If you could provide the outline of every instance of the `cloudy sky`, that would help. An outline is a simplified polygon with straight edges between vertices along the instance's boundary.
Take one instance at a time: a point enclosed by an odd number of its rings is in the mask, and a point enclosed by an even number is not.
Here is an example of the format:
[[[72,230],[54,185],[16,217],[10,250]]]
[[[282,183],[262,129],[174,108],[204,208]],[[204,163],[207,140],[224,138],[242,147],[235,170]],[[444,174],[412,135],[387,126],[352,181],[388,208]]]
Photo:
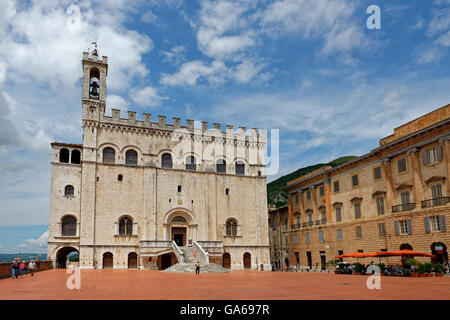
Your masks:
[[[82,52],[92,47],[91,41],[97,40],[100,54],[109,57],[107,108],[121,108],[125,117],[127,110],[181,118],[260,128],[278,128],[280,132],[280,170],[270,180],[304,166],[346,155],[360,155],[376,147],[379,139],[390,134],[395,127],[450,102],[449,50],[450,44],[450,0],[421,1],[283,0],[238,1],[180,0],[130,1],[120,0],[100,1],[22,1],[0,0],[0,143],[0,252],[44,252],[48,217],[50,174],[50,141],[81,143],[81,90],[80,85]],[[368,5],[377,4],[381,10],[381,30],[369,30],[366,25]]]

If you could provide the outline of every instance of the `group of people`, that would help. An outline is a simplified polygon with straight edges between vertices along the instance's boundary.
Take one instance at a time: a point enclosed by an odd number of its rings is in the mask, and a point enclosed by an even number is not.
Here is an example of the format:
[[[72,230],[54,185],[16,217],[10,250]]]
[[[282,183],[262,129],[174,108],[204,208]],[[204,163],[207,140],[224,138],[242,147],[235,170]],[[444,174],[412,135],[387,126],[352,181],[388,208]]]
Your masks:
[[[18,259],[14,259],[11,265],[12,273],[12,278],[14,279],[18,279],[20,275],[21,276],[28,273],[29,272],[33,277],[36,267],[36,263],[32,259],[28,264],[24,261],[19,261]]]

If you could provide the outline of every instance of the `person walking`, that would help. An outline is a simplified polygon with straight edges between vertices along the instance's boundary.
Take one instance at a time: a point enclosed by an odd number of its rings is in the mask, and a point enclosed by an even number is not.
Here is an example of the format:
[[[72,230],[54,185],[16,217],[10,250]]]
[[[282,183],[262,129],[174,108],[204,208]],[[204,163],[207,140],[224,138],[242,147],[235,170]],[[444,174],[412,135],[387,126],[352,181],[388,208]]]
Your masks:
[[[12,278],[14,279],[18,279],[19,267],[19,265],[16,259],[14,260],[13,261],[11,266],[12,270]]]
[[[34,274],[34,271],[36,267],[34,260],[31,260],[28,266],[28,268],[30,271],[31,276],[35,275]]]
[[[198,260],[195,265],[196,269],[194,270],[196,270],[196,274],[199,274],[200,272],[200,263]]]
[[[22,277],[25,272],[25,265],[23,260],[20,264],[19,269],[20,267],[20,274]]]

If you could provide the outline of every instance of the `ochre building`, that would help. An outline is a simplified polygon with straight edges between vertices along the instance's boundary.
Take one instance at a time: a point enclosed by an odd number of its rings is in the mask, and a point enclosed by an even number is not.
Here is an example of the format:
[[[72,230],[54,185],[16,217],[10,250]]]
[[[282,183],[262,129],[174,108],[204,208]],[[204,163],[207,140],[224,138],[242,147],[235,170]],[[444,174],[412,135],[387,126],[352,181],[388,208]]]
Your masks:
[[[271,270],[268,237],[266,183],[264,159],[266,139],[265,130],[237,128],[227,125],[224,131],[217,122],[210,129],[207,122],[187,121],[186,125],[181,124],[179,118],[173,118],[169,125],[164,116],[158,116],[157,122],[153,122],[150,114],[143,114],[142,120],[138,120],[135,112],[128,111],[128,118],[122,118],[119,110],[113,108],[111,116],[106,115],[106,81],[108,73],[108,57],[99,58],[96,50],[90,55],[84,52],[82,62],[83,77],[82,92],[82,144],[52,143],[52,162],[48,256],[54,261],[55,267],[66,267],[68,253],[79,252],[79,266],[84,269],[101,268],[125,269],[129,268],[152,269],[164,269],[179,261],[186,249],[195,249],[198,255],[231,269],[257,269]]]
[[[288,182],[289,229],[282,232],[289,237],[289,261],[284,262],[293,265],[321,269],[327,268],[327,262],[339,254],[358,251],[367,252],[406,249],[411,249],[436,254],[435,262],[444,262],[448,260],[447,247],[450,243],[450,236],[447,226],[450,222],[450,104],[394,129],[394,134],[380,140],[380,145],[368,153],[336,167],[323,167],[309,174]],[[391,262],[399,262],[399,258],[389,258]]]

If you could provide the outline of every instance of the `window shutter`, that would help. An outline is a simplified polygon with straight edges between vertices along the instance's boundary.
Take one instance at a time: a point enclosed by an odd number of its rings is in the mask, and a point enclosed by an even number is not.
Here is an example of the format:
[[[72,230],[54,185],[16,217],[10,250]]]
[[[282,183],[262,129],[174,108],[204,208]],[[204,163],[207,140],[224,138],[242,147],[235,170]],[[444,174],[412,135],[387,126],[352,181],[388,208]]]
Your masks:
[[[437,159],[435,160],[440,161],[443,159],[442,154],[442,146],[438,146],[436,149],[436,157]]]
[[[412,228],[411,219],[408,219],[407,222],[408,234],[411,235],[412,233]]]
[[[440,221],[440,225],[441,231],[446,231],[445,216],[446,215],[443,215],[439,216]]]
[[[397,235],[399,235],[399,225],[398,221],[394,221],[395,233]]]
[[[430,226],[429,217],[425,217],[424,220],[425,232],[428,233],[430,232]]]
[[[428,159],[427,155],[428,157],[428,153],[427,151],[423,151],[422,154],[422,159],[423,165],[428,165],[429,163]]]

